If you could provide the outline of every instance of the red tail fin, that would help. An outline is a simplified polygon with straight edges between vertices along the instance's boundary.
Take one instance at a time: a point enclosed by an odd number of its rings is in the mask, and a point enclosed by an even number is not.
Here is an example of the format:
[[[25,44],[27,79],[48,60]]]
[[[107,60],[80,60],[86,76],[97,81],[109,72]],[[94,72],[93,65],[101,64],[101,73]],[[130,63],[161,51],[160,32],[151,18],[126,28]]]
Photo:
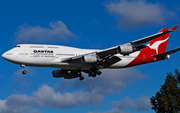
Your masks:
[[[157,38],[150,41],[146,46],[150,48],[151,49],[155,50],[157,55],[158,54],[165,52],[166,50],[167,45],[170,33],[168,33],[166,34],[161,36]],[[166,28],[161,29],[159,32],[164,32],[162,31],[170,30]]]
[[[179,48],[176,50],[171,51],[164,53],[166,50],[167,45],[170,33],[166,33],[168,34],[165,34],[150,41],[146,46],[146,47],[141,50],[138,55],[137,58],[136,58],[132,61],[125,67],[127,67],[143,64],[156,61],[164,60],[166,58],[165,56],[159,57],[156,58],[155,55],[156,57],[158,53],[158,56],[164,54],[162,53],[167,54],[167,53],[169,54],[174,52],[179,51]],[[168,30],[173,31],[177,29],[178,25],[174,26],[174,27],[170,29],[166,28],[161,29],[160,32],[163,32]],[[160,54],[161,53],[163,54]]]

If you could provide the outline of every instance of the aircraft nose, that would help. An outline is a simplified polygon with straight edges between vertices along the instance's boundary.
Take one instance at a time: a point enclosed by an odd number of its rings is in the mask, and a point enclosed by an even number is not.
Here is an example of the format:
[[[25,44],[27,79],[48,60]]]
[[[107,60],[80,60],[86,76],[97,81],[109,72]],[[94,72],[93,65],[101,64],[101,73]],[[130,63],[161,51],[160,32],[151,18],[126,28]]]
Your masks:
[[[8,61],[14,61],[15,58],[12,52],[13,51],[8,51],[2,54],[2,58],[3,58]]]
[[[6,54],[7,53],[3,53],[2,55],[2,59],[3,57],[5,60]]]

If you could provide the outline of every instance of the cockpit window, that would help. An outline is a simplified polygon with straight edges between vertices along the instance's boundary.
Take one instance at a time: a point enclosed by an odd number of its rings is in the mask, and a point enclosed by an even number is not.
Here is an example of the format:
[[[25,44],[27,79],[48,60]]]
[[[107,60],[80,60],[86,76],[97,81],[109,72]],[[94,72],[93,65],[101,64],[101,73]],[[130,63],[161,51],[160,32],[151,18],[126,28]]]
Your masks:
[[[14,47],[21,47],[18,45],[16,46]]]

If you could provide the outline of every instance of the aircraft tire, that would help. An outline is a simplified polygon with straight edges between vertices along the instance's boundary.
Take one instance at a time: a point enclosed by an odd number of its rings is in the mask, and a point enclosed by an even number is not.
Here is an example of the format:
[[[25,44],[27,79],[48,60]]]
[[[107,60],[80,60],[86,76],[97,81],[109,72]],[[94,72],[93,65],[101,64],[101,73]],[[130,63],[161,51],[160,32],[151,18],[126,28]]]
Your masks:
[[[82,76],[78,79],[82,81],[83,79],[84,81],[84,77]]]
[[[92,77],[96,77],[96,74],[94,73],[93,72]]]
[[[26,74],[27,72],[28,71],[24,70],[23,69],[22,74]]]
[[[101,75],[102,73],[103,72],[99,71],[98,70],[97,75]]]
[[[92,77],[92,73],[89,73],[88,76],[91,77]]]

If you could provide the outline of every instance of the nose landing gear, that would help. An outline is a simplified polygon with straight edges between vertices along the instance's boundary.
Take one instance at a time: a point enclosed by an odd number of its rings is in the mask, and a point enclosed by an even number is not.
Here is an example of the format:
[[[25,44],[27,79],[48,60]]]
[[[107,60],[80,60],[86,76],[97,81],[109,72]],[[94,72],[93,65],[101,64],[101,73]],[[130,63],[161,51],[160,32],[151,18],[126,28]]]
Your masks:
[[[27,71],[25,69],[25,65],[22,64],[21,66],[23,69],[22,73],[23,75],[27,73]]]
[[[22,74],[26,74],[27,72],[28,71],[24,70],[23,69]]]

